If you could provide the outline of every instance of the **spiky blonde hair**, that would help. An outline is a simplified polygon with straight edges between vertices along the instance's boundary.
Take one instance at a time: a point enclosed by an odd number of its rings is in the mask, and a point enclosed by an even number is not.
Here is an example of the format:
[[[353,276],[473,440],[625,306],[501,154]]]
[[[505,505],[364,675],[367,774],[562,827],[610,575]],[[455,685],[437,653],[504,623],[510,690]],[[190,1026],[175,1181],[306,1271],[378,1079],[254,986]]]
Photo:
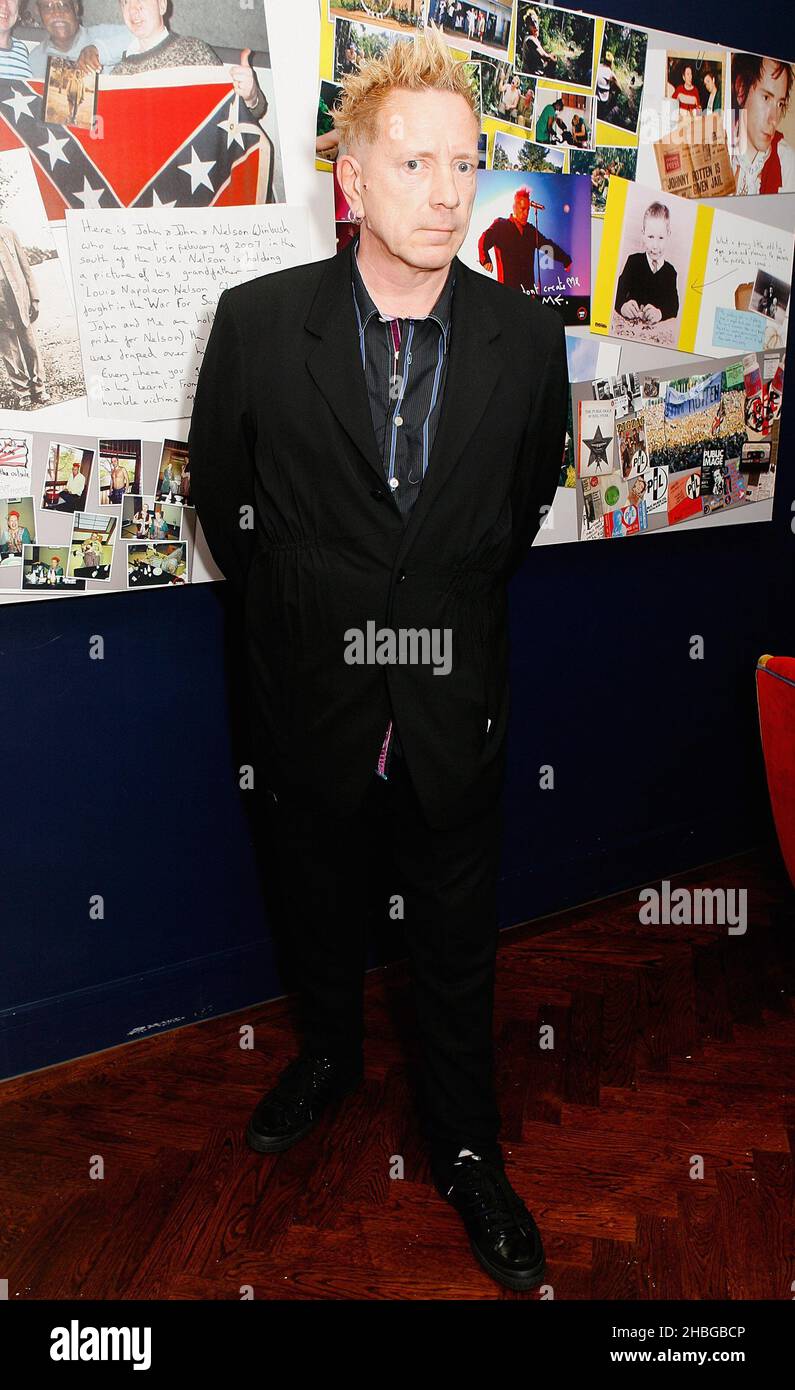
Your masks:
[[[343,76],[342,83],[343,92],[338,109],[334,112],[334,124],[339,137],[339,153],[347,153],[356,142],[373,143],[378,139],[380,114],[391,93],[397,89],[416,91],[431,89],[449,91],[463,96],[475,116],[479,120],[478,106],[463,61],[454,59],[437,25],[431,24],[413,38],[399,41],[389,46],[383,58],[368,60],[357,72]]]

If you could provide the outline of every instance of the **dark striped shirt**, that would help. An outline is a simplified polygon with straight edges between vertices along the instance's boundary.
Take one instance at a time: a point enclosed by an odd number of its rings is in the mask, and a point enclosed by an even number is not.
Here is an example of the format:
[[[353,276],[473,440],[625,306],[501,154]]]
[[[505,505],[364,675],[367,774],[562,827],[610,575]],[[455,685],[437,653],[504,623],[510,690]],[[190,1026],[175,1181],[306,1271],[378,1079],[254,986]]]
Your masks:
[[[448,363],[455,267],[451,261],[447,281],[427,318],[403,318],[395,321],[382,318],[365,285],[357,263],[358,239],[352,256],[354,297],[361,353],[376,438],[387,483],[406,522],[413,507],[427,468],[440,416]],[[399,355],[395,357],[395,335],[399,342]],[[397,324],[398,334],[394,335],[393,324]]]
[[[384,319],[370,296],[358,267],[358,239],[354,244],[352,260],[352,285],[362,359],[375,434],[387,482],[406,523],[415,503],[427,468],[439,421],[448,365],[455,269],[451,262],[446,282],[428,317]],[[392,753],[403,756],[396,728],[390,718],[375,771],[386,780]]]
[[[6,79],[13,78],[28,78],[32,75],[28,48],[22,40],[12,36],[10,48],[0,47],[0,78]]]

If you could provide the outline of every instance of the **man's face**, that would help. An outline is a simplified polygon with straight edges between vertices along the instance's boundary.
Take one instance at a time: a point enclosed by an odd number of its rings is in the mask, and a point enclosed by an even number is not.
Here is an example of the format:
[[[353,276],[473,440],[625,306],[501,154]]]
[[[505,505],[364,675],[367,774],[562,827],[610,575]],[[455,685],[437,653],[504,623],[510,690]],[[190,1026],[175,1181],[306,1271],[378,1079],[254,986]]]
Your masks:
[[[66,49],[70,47],[80,27],[78,15],[73,0],[38,0],[38,8],[42,22],[50,38],[56,46]]]
[[[764,59],[760,79],[750,89],[743,104],[746,126],[747,137],[753,147],[759,151],[769,149],[774,134],[785,111],[787,91],[786,71],[783,67],[777,78],[771,72],[776,65],[772,60]]]
[[[529,198],[527,194],[517,194],[514,199],[513,208],[513,216],[516,221],[522,225],[526,224],[529,214]]]
[[[75,461],[72,466],[72,470],[73,476],[77,475],[79,471],[79,464]]]
[[[17,22],[19,9],[18,0],[0,0],[0,32],[7,32],[11,30]]]
[[[360,169],[356,177],[353,164],[343,163],[340,177],[349,184],[353,200],[363,202],[367,231],[383,244],[392,255],[417,269],[434,270],[447,266],[461,246],[468,228],[476,190],[478,123],[464,96],[434,89],[419,92],[398,90],[391,93],[381,113],[379,137],[372,145],[362,144],[350,152]]]
[[[17,515],[13,514],[8,517],[8,523],[10,531],[16,530],[19,526],[19,519]]]
[[[121,0],[122,15],[124,22],[133,35],[140,40],[144,41],[154,36],[162,26],[162,17],[165,12],[167,0]]]
[[[669,224],[665,218],[649,216],[645,219],[643,229],[644,247],[649,256],[656,264],[663,260],[669,235]]]

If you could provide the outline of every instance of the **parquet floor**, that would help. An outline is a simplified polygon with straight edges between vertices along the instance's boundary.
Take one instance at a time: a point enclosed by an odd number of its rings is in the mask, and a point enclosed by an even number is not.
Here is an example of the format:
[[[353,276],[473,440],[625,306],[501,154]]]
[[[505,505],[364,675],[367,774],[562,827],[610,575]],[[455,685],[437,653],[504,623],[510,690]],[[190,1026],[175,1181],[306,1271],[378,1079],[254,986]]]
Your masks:
[[[637,890],[502,933],[495,1020],[503,1145],[510,1177],[536,1216],[547,1250],[547,1279],[556,1299],[791,1299],[795,1269],[793,1151],[795,1132],[795,1039],[792,895],[775,854],[765,850],[673,878],[674,886],[729,884],[748,889],[749,929],[742,938],[715,926],[640,927]],[[458,1214],[439,1198],[432,1184],[414,1113],[410,987],[403,962],[368,975],[366,1083],[283,1156],[257,1156],[244,1144],[244,1126],[254,1104],[296,1049],[291,1007],[282,999],[0,1084],[0,1275],[9,1279],[9,1298],[237,1300],[248,1285],[259,1299],[482,1299],[536,1297],[503,1291],[474,1262]],[[538,1048],[540,1026],[554,1027],[555,1049]],[[240,1028],[254,1025],[254,1048],[240,1048]],[[390,1177],[395,1155],[402,1157],[403,1177]],[[101,1181],[90,1174],[99,1160],[105,1167]]]

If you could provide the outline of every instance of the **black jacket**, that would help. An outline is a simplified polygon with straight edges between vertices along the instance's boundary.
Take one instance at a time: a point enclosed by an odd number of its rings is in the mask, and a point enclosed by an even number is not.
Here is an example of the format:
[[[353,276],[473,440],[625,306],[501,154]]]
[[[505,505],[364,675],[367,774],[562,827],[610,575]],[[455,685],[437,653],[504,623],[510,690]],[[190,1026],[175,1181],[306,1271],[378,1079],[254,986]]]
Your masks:
[[[559,481],[565,433],[568,379],[563,323],[555,312],[457,262],[448,375],[438,432],[416,505],[405,523],[388,488],[376,445],[355,322],[349,245],[332,258],[258,277],[222,292],[199,375],[189,436],[191,496],[213,557],[244,605],[255,746],[263,751],[254,773],[269,787],[307,788],[340,815],[356,808],[372,775],[392,707],[412,781],[431,825],[452,828],[484,810],[502,790],[509,700],[507,582],[524,561]],[[452,670],[435,676],[433,664],[347,664],[344,653],[353,628],[366,632],[368,622],[395,629],[451,629]]]

